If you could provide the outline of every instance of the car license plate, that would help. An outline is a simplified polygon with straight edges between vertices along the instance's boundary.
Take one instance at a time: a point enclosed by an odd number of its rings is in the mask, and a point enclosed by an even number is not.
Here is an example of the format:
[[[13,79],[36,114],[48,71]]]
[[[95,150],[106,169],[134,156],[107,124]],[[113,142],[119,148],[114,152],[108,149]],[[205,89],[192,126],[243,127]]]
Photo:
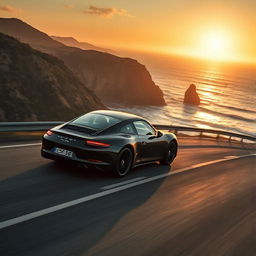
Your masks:
[[[72,158],[73,154],[73,152],[68,150],[56,147],[55,149],[54,147],[54,152],[60,155],[66,156],[67,157]]]

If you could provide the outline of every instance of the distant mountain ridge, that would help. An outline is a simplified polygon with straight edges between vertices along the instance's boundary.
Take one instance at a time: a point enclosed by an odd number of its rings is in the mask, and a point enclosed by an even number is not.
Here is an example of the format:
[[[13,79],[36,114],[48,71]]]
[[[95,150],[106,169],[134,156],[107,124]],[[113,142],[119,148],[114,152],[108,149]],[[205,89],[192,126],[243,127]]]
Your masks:
[[[18,19],[14,18],[0,18],[0,32],[12,36],[21,41],[36,46],[36,48],[40,48],[40,46],[44,49],[47,47],[60,47],[64,46],[63,44],[54,40],[45,33],[42,32],[38,30],[33,27],[28,25],[22,21]]]
[[[65,65],[62,61],[53,56],[38,51],[33,49],[28,45],[20,42],[13,38],[4,34],[0,33],[0,121],[27,121],[60,120],[68,120],[91,110],[106,108],[92,91],[85,87]]]
[[[0,18],[0,32],[4,33],[19,39],[21,41],[29,44],[34,48],[54,55],[63,60],[66,65],[76,74],[78,78],[100,98],[106,105],[118,104],[122,106],[147,105],[165,105],[163,94],[159,87],[155,84],[146,68],[135,60],[128,58],[122,58],[106,53],[89,50],[83,50],[79,48],[70,47],[54,40],[46,34],[32,27],[19,19],[11,18]]]
[[[85,42],[80,42],[74,38],[72,37],[65,37],[55,36],[51,36],[51,38],[55,40],[68,46],[75,47],[85,50],[93,50],[102,52],[106,52],[111,54],[115,54],[115,52],[109,49],[98,47],[92,44]]]

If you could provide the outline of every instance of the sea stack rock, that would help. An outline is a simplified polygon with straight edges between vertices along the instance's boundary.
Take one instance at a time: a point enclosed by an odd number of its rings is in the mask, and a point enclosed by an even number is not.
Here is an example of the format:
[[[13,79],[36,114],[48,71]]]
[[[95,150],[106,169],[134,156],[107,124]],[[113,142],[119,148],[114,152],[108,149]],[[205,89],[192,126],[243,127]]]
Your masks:
[[[193,84],[191,84],[187,90],[186,90],[183,103],[193,105],[199,105],[200,103],[200,99],[198,94],[196,90],[196,86]]]

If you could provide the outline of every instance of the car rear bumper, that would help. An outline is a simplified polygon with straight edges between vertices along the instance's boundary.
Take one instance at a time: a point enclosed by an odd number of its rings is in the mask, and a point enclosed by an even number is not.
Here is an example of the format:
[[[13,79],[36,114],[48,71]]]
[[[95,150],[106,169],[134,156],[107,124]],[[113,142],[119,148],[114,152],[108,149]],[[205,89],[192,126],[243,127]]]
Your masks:
[[[89,166],[107,167],[112,166],[115,164],[118,153],[114,151],[114,150],[110,148],[104,149],[84,147],[78,144],[80,143],[74,144],[66,142],[61,142],[52,138],[47,139],[44,135],[42,142],[41,155],[45,158],[56,160],[61,160],[66,161],[83,164]],[[70,157],[56,153],[54,149],[57,148],[55,147],[67,150],[73,152],[72,157]]]
[[[67,161],[80,164],[84,164],[84,165],[89,167],[91,166],[106,167],[111,166],[111,163],[101,161],[95,162],[97,161],[91,161],[82,159],[75,157],[70,158],[62,155],[57,154],[49,150],[43,149],[42,147],[41,152],[42,157],[49,159],[56,160],[60,160]]]

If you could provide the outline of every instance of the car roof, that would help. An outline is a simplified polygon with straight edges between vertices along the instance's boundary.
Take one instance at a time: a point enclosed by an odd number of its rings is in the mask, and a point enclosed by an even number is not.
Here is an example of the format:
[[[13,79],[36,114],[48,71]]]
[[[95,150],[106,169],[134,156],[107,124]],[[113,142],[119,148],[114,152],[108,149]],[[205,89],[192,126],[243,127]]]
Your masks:
[[[135,119],[145,120],[145,119],[139,116],[132,114],[124,112],[112,110],[98,110],[90,112],[92,113],[99,114],[114,117],[122,121],[124,120]]]

